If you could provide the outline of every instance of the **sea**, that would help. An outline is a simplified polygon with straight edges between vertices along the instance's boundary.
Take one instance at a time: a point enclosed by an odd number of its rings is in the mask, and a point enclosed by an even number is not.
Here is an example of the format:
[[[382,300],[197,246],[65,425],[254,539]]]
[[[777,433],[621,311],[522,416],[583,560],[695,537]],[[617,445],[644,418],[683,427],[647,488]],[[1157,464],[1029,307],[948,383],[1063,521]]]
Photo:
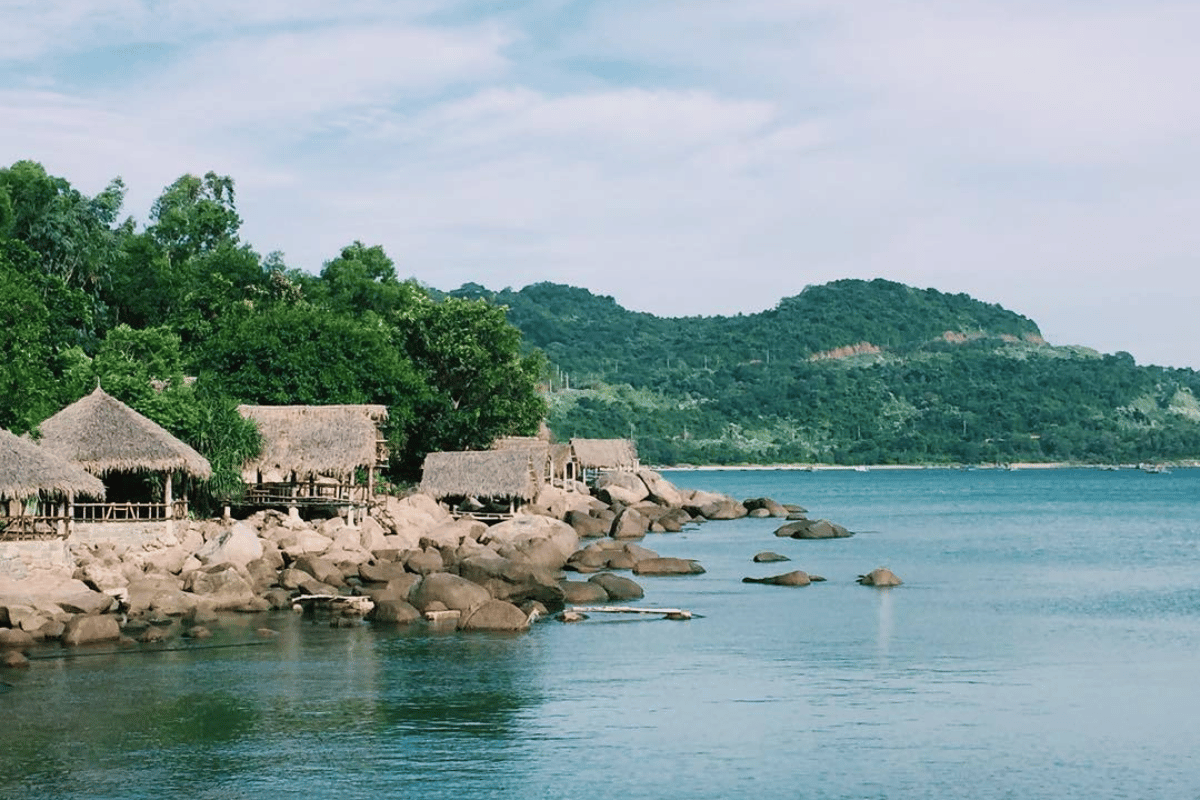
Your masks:
[[[161,649],[42,650],[28,669],[0,673],[0,798],[254,800],[309,798],[1021,798],[1200,798],[1200,470],[926,470],[847,471],[683,470],[663,473],[679,486],[796,503],[857,533],[851,539],[804,541],[774,536],[781,520],[749,518],[703,524],[676,534],[651,534],[641,543],[663,555],[697,559],[708,571],[696,576],[641,578],[647,606],[691,610],[691,620],[597,613],[582,623],[541,622],[523,634],[491,635],[371,626],[332,628],[324,621],[286,613],[225,618],[213,639]],[[746,584],[742,580],[798,569],[827,578],[804,588]],[[855,576],[887,565],[905,582],[891,590],[859,586]],[[770,549],[792,560],[774,564],[754,563],[753,555]],[[280,633],[273,639],[255,634],[264,625]]]

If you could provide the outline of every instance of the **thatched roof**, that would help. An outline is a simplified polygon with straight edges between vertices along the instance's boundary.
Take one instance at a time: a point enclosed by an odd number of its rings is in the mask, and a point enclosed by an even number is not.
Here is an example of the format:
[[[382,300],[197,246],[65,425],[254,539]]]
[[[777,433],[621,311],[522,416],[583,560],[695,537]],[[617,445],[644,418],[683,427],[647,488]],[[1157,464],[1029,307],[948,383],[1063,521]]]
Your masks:
[[[572,438],[570,444],[574,456],[583,468],[592,469],[607,469],[631,467],[637,463],[638,457],[635,444],[630,439],[590,439]]]
[[[4,429],[0,429],[0,500],[24,499],[43,493],[54,495],[85,495],[103,500],[105,496],[105,486],[100,480],[83,469],[64,460],[31,441],[19,437]]]
[[[439,499],[450,497],[504,498],[533,500],[541,485],[541,475],[544,462],[533,452],[527,449],[441,452],[428,453],[424,462],[421,491]]]
[[[244,417],[255,422],[262,436],[262,451],[258,459],[243,466],[246,473],[294,472],[303,477],[321,475],[340,476],[349,474],[359,467],[370,467],[376,464],[378,424],[388,418],[387,407],[379,405],[273,406],[240,405],[237,410]]]
[[[204,457],[155,423],[97,387],[95,391],[41,423],[41,445],[62,458],[77,464],[93,474],[104,474],[110,472],[158,472],[179,471],[194,477],[209,478],[212,469]]]

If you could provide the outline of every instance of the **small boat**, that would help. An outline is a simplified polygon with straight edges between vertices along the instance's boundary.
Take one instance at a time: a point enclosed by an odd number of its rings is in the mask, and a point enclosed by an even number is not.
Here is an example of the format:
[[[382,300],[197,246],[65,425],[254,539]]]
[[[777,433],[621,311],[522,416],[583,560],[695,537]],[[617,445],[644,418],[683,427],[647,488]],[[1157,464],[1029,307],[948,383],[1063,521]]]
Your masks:
[[[1144,464],[1139,467],[1144,472],[1150,474],[1169,474],[1170,470],[1163,464]]]

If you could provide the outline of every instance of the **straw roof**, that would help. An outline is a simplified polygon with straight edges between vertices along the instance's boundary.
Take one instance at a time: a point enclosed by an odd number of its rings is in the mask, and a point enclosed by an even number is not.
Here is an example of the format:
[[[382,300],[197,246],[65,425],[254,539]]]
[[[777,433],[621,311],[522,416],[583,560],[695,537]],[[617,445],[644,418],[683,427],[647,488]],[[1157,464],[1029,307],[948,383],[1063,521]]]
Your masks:
[[[545,457],[526,449],[505,450],[438,452],[429,453],[424,460],[421,491],[439,499],[450,497],[512,498],[532,501],[540,487],[543,462],[536,459]]]
[[[269,406],[240,405],[237,410],[242,416],[256,423],[262,437],[262,452],[257,459],[244,465],[245,473],[296,473],[303,478],[318,475],[347,475],[359,467],[373,467],[377,457],[378,424],[388,418],[387,408],[381,405]]]
[[[97,387],[95,391],[41,423],[42,446],[64,459],[77,464],[93,474],[104,474],[110,472],[158,472],[179,471],[196,478],[209,478],[212,469],[204,457],[160,426]]]
[[[100,480],[83,469],[64,460],[31,441],[19,437],[4,429],[0,429],[0,500],[24,499],[43,493],[66,496],[78,494],[101,499],[105,498],[105,486]]]
[[[570,443],[574,456],[583,468],[594,469],[632,467],[639,461],[634,443],[628,439],[590,439],[572,438]]]

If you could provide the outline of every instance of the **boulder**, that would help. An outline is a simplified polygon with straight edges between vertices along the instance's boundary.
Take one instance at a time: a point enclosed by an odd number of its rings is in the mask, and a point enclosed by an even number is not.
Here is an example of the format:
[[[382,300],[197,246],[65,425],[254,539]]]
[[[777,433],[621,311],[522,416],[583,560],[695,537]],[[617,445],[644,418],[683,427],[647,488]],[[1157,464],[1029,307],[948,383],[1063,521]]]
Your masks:
[[[885,567],[879,567],[864,575],[858,576],[857,581],[861,585],[878,587],[882,588],[891,587],[902,585],[902,580],[889,569]]]
[[[564,568],[580,572],[591,572],[606,568],[613,552],[593,545],[589,546],[572,554]]]
[[[627,578],[609,573],[600,573],[588,579],[588,583],[593,583],[603,588],[609,601],[617,602],[643,598],[644,594],[642,587],[635,582]]]
[[[263,554],[263,546],[253,528],[241,522],[235,522],[218,535],[208,540],[195,554],[203,565],[232,564],[243,566],[254,560],[261,558]]]
[[[565,603],[576,605],[587,605],[608,602],[610,598],[608,593],[602,585],[588,581],[579,581],[561,580],[558,585],[563,589]]]
[[[440,602],[446,609],[464,612],[492,599],[487,590],[480,586],[456,575],[448,573],[435,573],[425,577],[413,590],[411,602],[414,606],[423,611],[428,610],[431,603]]]
[[[634,508],[628,507],[620,511],[613,521],[609,534],[616,539],[634,539],[643,537],[647,533],[650,523],[647,517]]]
[[[412,605],[401,598],[377,600],[374,607],[366,618],[380,623],[409,624],[421,618],[421,613]]]
[[[606,521],[586,511],[571,510],[566,513],[565,520],[574,529],[580,538],[596,538],[608,535],[611,525],[611,521]]]
[[[613,471],[601,474],[595,483],[595,492],[600,499],[607,503],[620,502],[627,505],[631,505],[647,498],[650,494],[649,490],[643,481],[635,472]]]
[[[167,574],[179,574],[190,553],[181,545],[168,547],[145,552],[141,557],[143,568],[146,572],[157,572]]]
[[[404,560],[406,569],[418,575],[425,575],[445,571],[446,566],[441,552],[435,547],[428,547],[422,550],[409,551]]]
[[[487,601],[470,611],[463,614],[458,625],[461,630],[516,631],[526,630],[529,626],[529,618],[515,605],[506,601],[493,599]]]
[[[361,580],[367,583],[373,583],[386,584],[393,580],[405,577],[409,574],[401,563],[376,561],[359,565],[358,573]]]
[[[278,540],[278,546],[288,558],[295,560],[305,555],[311,554],[316,555],[324,552],[329,549],[332,544],[332,539],[322,535],[313,530],[303,529],[298,531],[293,531]]]
[[[770,498],[762,497],[743,500],[743,505],[751,512],[758,510],[764,510],[767,512],[766,516],[781,518],[785,518],[789,515],[789,511],[787,507]]]
[[[775,531],[775,537],[788,537],[796,539],[821,539],[844,538],[850,537],[854,534],[842,526],[823,519],[813,520],[803,519],[790,522],[782,526]]]
[[[335,562],[321,557],[307,555],[299,558],[293,563],[292,567],[307,573],[321,582],[328,585],[340,587],[345,585],[342,569]]]
[[[18,650],[8,650],[0,654],[0,666],[8,668],[26,668],[30,665],[28,658]]]
[[[806,586],[810,584],[811,580],[809,575],[803,571],[797,570],[783,574],[760,578],[745,577],[742,579],[744,583],[755,583],[784,586]]]
[[[0,650],[7,649],[23,649],[31,646],[35,643],[35,639],[30,633],[20,629],[0,628]]]
[[[62,638],[63,643],[70,646],[74,646],[92,643],[117,640],[122,636],[116,617],[105,615],[81,615],[73,618],[67,622]]]
[[[253,587],[245,575],[234,564],[221,564],[191,572],[185,581],[185,589],[202,597],[205,602],[215,609],[236,609],[252,601],[256,595]]]
[[[148,574],[142,578],[131,582],[128,588],[128,614],[135,616],[149,615],[162,616],[176,616],[183,615],[193,610],[199,601],[197,595],[182,591],[182,581],[174,577],[160,574]]]
[[[407,573],[402,577],[397,578],[383,585],[375,584],[371,587],[359,590],[360,593],[370,598],[377,603],[385,600],[396,599],[408,601],[415,586],[421,581],[421,577],[411,573]]]
[[[791,559],[787,556],[770,551],[761,551],[753,557],[753,561],[757,563],[768,563],[785,561],[789,561]]]
[[[689,559],[660,557],[647,559],[637,562],[633,570],[634,574],[653,576],[701,574],[705,572],[704,568],[694,560]]]
[[[278,582],[281,587],[290,591],[299,591],[305,594],[318,594],[337,593],[337,588],[321,582],[310,574],[300,569],[289,568],[282,570],[279,574]]]
[[[652,470],[643,469],[636,473],[647,488],[649,498],[656,504],[673,508],[682,506],[684,502],[683,496],[679,489],[656,472]]]
[[[684,525],[693,521],[691,516],[684,508],[671,508],[664,514],[658,517],[656,524],[663,528],[664,532],[682,532]]]
[[[749,511],[749,516],[753,518],[768,518],[772,516],[766,508],[757,508]]]
[[[479,542],[494,547],[499,552],[504,552],[504,545],[510,546],[517,552],[522,553],[529,562],[541,567],[554,570],[561,569],[567,560],[579,547],[579,537],[572,527],[561,521],[534,515],[520,515],[500,523],[490,528],[480,536]]]
[[[65,611],[72,614],[99,614],[111,610],[115,602],[112,596],[99,592],[89,591],[83,593],[75,594],[57,601],[58,605]]]
[[[113,557],[108,558],[86,561],[77,572],[76,576],[94,590],[111,595],[120,594],[128,584],[129,580],[122,570],[122,564]]]

